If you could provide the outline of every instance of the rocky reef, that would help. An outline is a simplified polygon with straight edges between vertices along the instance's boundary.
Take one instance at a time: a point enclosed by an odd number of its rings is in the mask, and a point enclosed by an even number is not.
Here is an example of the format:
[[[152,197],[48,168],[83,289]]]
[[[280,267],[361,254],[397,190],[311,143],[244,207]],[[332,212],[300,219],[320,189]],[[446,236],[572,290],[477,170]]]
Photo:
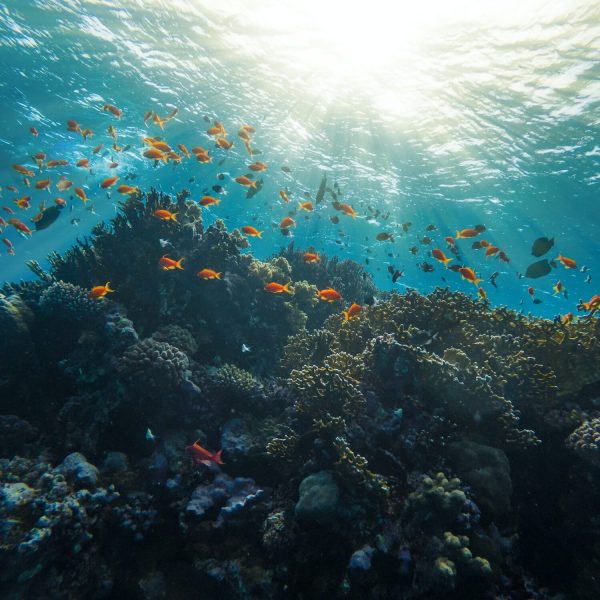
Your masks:
[[[197,597],[228,599],[266,598],[487,599],[571,598],[585,600],[599,597],[600,523],[600,320],[594,314],[567,325],[528,317],[440,288],[431,293],[379,294],[359,264],[331,259],[308,265],[293,246],[265,262],[252,257],[247,239],[218,221],[205,229],[198,206],[183,192],[174,198],[153,191],[131,196],[114,219],[62,256],[52,254],[48,272],[31,263],[38,280],[4,285],[0,299],[0,586],[1,597],[102,598],[164,598]],[[315,290],[329,287],[339,290],[344,302],[320,302]],[[165,254],[183,260],[184,270],[161,270],[158,260]],[[90,288],[109,282],[115,292],[100,300],[89,297]],[[291,283],[292,294],[271,294],[263,288],[270,282]],[[158,208],[178,212],[178,222],[155,219]],[[222,274],[220,279],[202,279],[196,274],[207,267]],[[349,320],[341,312],[354,302],[364,308]],[[199,461],[192,446],[196,440],[204,453]]]

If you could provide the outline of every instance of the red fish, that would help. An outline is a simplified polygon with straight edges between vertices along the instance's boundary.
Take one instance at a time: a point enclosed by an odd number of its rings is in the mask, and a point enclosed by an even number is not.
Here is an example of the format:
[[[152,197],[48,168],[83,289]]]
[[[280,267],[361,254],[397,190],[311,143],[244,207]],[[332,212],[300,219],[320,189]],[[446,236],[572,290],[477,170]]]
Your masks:
[[[527,291],[530,296],[533,297],[535,295],[535,291],[533,287],[528,287]]]
[[[246,234],[246,235],[255,237],[262,238],[262,233],[264,232],[259,231],[255,228],[252,226],[241,226],[241,231]]]
[[[173,221],[177,222],[176,215],[177,217],[177,213],[173,213],[165,209],[160,209],[155,211],[154,211],[153,215],[157,218],[161,220],[168,221]]]
[[[476,275],[473,269],[468,267],[460,267],[459,271],[461,275],[462,279],[466,280],[474,284],[474,285],[478,285],[481,280]]]
[[[39,135],[39,134],[38,130],[34,127],[30,127],[30,132],[34,137],[38,137]]]
[[[184,270],[182,264],[184,257],[177,261],[169,258],[165,255],[159,259],[159,266],[164,270],[176,270],[174,269]]]
[[[200,463],[208,466],[212,463],[219,465],[223,465],[222,458],[222,449],[215,453],[212,453],[199,445],[199,439],[191,445],[186,447],[186,451],[192,458],[194,465],[196,465]]]
[[[320,260],[318,253],[312,252],[305,252],[303,255],[303,261],[310,264],[319,262]]]
[[[205,280],[214,280],[216,279],[220,280],[221,278],[221,272],[217,272],[212,269],[206,268],[203,269],[197,273],[197,276]]]
[[[476,237],[481,232],[477,229],[473,228],[467,228],[457,232],[455,237],[456,239],[460,239]]]
[[[120,109],[113,105],[109,104],[104,104],[102,110],[106,112],[109,112],[115,116],[120,119],[123,113]]]
[[[289,288],[290,282],[289,282],[284,285],[276,282],[270,282],[264,286],[264,290],[273,293],[284,293],[293,294],[293,291]]]
[[[8,248],[7,253],[10,255],[14,256],[15,254],[12,242],[8,239],[7,238],[3,238],[3,242],[7,245]]]
[[[349,308],[347,311],[343,311],[343,314],[346,321],[348,321],[358,316],[362,310],[362,306],[359,305],[355,303],[353,303]]]
[[[510,261],[504,251],[500,251],[498,255],[498,259],[503,262],[508,263],[510,263]]]
[[[321,290],[317,290],[316,294],[319,299],[324,300],[328,302],[333,302],[337,300],[341,300],[342,296],[335,289],[331,288]]]
[[[576,261],[570,258],[560,255],[559,255],[556,260],[560,261],[565,267],[566,268],[572,269],[576,268]]]
[[[110,282],[108,282],[104,285],[101,285],[93,287],[88,294],[91,299],[95,299],[99,300],[105,298],[107,294],[116,291],[110,288]]]
[[[280,229],[287,229],[291,227],[296,225],[295,220],[290,217],[286,217],[281,220],[281,221],[279,225]]]
[[[454,259],[446,257],[443,251],[437,248],[436,248],[431,251],[432,256],[437,260],[442,263],[447,267],[448,263]]]
[[[11,225],[21,233],[25,235],[32,235],[33,231],[26,226],[23,222],[16,218],[12,218],[7,222]]]
[[[119,177],[114,176],[116,177],[111,177],[104,179],[100,185],[101,189],[106,189],[112,187],[119,179]]]

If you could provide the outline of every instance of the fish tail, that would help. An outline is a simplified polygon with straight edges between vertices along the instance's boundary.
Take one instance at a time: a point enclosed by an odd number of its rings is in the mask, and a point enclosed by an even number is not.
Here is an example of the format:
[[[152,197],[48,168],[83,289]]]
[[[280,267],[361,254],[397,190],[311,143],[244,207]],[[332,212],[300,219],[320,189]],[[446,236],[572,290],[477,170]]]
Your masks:
[[[175,267],[176,268],[180,270],[184,270],[182,264],[184,260],[184,257],[177,261]]]
[[[454,259],[452,258],[446,258],[445,260],[444,258],[444,262],[443,260],[445,266],[447,267],[448,263]]]
[[[260,231],[262,232],[258,232],[257,235],[258,238],[262,239],[262,233],[264,232]]]
[[[113,292],[116,290],[111,289],[110,286],[110,282],[106,282],[105,287],[106,292]]]
[[[287,282],[283,287],[283,291],[284,291],[289,294],[291,294],[293,293],[289,286],[291,282]]]
[[[217,464],[221,465],[225,464],[222,460],[222,449],[218,451],[213,455],[212,460]]]
[[[349,312],[347,311],[343,311],[343,316],[344,314],[345,321],[349,321]]]
[[[175,221],[173,222],[177,222],[177,213],[173,213],[170,217],[170,220]]]
[[[215,278],[220,280],[221,278],[221,274],[223,273],[219,272],[215,274]]]
[[[256,181],[252,181],[252,184],[251,182],[250,187],[252,187],[256,189],[257,187],[257,183]]]

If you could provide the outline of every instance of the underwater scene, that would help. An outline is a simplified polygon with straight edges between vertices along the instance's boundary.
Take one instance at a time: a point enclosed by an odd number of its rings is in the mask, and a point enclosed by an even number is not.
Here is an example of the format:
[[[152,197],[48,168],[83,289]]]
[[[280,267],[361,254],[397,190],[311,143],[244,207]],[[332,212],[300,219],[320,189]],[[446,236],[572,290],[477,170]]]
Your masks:
[[[600,4],[591,0],[356,2],[301,0],[0,0],[0,426],[0,599],[101,599],[598,600],[600,590]]]

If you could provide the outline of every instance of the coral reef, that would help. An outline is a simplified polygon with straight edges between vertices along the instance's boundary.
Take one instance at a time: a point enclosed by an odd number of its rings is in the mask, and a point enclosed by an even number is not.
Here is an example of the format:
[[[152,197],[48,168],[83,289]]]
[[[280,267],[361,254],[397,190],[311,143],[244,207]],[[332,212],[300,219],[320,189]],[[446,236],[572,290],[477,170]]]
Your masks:
[[[206,598],[550,598],[565,594],[578,600],[598,597],[600,498],[600,319],[594,314],[567,325],[520,315],[441,288],[430,293],[379,294],[359,264],[324,257],[310,265],[293,245],[271,259],[259,260],[248,253],[248,240],[219,220],[205,228],[199,206],[184,191],[174,198],[153,191],[132,195],[109,224],[102,224],[63,256],[52,254],[48,273],[37,262],[29,265],[38,280],[4,285],[0,297],[0,551],[0,591],[4,597],[196,597],[200,589]],[[342,305],[318,300],[316,289],[336,288],[347,303],[357,302],[363,309],[350,321],[342,317]],[[184,270],[162,271],[157,262],[164,254],[165,239],[173,256],[184,257]],[[89,297],[90,288],[109,281],[116,292],[100,302]],[[272,281],[290,284],[292,294],[269,294],[263,287]],[[158,208],[178,212],[178,222],[161,221],[152,215]],[[205,280],[196,275],[204,267],[221,272],[221,279]],[[184,452],[194,442],[195,461]]]

